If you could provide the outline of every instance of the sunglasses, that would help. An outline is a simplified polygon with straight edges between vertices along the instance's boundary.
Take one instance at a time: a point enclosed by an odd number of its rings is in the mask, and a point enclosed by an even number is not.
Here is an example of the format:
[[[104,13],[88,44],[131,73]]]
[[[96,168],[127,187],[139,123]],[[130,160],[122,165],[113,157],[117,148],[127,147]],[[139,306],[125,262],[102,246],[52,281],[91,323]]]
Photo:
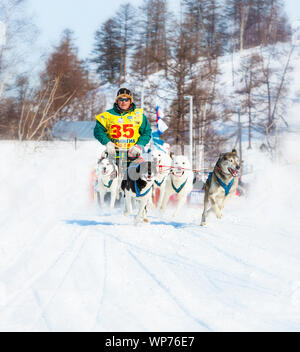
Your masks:
[[[131,100],[128,98],[119,98],[119,102],[128,102]]]

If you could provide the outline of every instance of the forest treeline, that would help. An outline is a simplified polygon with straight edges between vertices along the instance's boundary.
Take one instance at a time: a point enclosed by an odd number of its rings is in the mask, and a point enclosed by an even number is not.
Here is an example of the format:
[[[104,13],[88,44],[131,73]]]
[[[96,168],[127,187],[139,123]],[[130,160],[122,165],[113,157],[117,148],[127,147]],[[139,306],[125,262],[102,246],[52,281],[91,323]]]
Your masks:
[[[44,69],[33,80],[29,72],[22,72],[22,65],[27,58],[17,48],[25,45],[24,34],[28,40],[27,46],[36,37],[29,19],[22,16],[22,6],[26,6],[26,0],[0,0],[0,21],[6,25],[6,43],[0,46],[0,137],[23,140],[51,138],[50,130],[57,120],[90,120],[106,106],[106,98],[102,91],[103,86],[115,89],[125,83],[132,81],[146,82],[151,75],[159,72],[172,96],[166,116],[169,128],[165,135],[170,142],[182,145],[186,144],[187,125],[185,121],[190,106],[185,96],[191,94],[194,98],[194,143],[212,151],[228,137],[216,134],[212,123],[217,120],[224,121],[232,115],[232,108],[225,102],[228,98],[219,91],[217,82],[220,74],[219,57],[244,51],[250,48],[261,48],[242,59],[240,67],[234,69],[243,80],[236,85],[235,95],[239,96],[241,113],[247,116],[250,148],[252,129],[257,129],[268,135],[276,128],[276,121],[280,118],[281,106],[287,86],[288,65],[282,73],[272,68],[272,61],[290,57],[291,52],[283,53],[273,44],[291,42],[291,28],[281,0],[182,0],[180,13],[173,13],[167,0],[144,0],[138,9],[127,3],[121,5],[115,15],[108,19],[95,30],[93,52],[83,61],[79,59],[73,33],[69,30],[64,31],[58,44],[45,58]],[[148,87],[148,97],[158,93],[154,83]],[[145,109],[154,111],[153,102],[146,99]],[[135,97],[140,98],[138,91]]]

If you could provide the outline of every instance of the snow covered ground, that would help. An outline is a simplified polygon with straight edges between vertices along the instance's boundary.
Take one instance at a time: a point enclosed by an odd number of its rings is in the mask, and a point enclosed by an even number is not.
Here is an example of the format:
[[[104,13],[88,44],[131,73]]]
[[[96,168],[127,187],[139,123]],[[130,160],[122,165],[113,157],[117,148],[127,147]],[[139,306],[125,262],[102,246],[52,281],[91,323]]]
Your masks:
[[[98,142],[81,142],[76,152],[72,143],[62,142],[36,144],[0,141],[0,331],[263,331],[300,331],[300,275],[299,190],[300,162],[298,154],[300,143],[299,134],[289,134],[282,148],[285,156],[278,165],[273,165],[258,151],[249,151],[245,157],[255,166],[256,173],[247,177],[252,187],[247,198],[235,198],[225,209],[223,220],[211,219],[207,228],[199,227],[202,208],[186,208],[178,219],[163,217],[156,210],[150,214],[151,225],[133,226],[133,218],[125,218],[119,208],[111,212],[107,209],[101,210],[89,201],[89,175],[100,151]]]

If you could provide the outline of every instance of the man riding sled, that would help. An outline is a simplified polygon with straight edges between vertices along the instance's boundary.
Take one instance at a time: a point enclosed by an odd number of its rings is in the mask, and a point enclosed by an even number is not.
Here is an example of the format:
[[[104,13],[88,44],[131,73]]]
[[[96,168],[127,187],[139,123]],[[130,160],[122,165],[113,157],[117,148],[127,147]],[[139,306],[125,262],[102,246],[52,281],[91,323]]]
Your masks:
[[[103,145],[105,145],[110,158],[116,158],[117,163],[119,164],[120,151],[125,151],[128,159],[128,163],[135,160],[141,156],[143,147],[150,142],[152,135],[151,127],[142,109],[138,109],[134,103],[132,95],[130,90],[126,88],[122,88],[118,91],[116,100],[112,109],[104,112],[96,116],[97,121],[94,131],[95,138]]]

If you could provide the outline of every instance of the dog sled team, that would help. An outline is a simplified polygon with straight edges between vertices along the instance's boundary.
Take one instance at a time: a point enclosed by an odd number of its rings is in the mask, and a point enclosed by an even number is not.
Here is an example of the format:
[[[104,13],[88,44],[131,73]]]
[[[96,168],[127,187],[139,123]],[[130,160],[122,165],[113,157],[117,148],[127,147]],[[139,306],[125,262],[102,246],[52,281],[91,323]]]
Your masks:
[[[124,216],[133,214],[132,200],[138,201],[138,210],[134,223],[148,222],[147,215],[149,209],[153,207],[153,199],[156,189],[159,189],[159,197],[156,206],[164,212],[172,195],[177,195],[177,202],[174,217],[178,215],[186,202],[188,196],[193,189],[194,173],[187,157],[183,155],[170,155],[167,151],[159,150],[153,150],[145,156],[142,152],[143,148],[150,142],[152,135],[151,127],[142,109],[137,109],[133,101],[131,92],[126,88],[120,88],[113,109],[96,116],[96,126],[94,132],[95,138],[107,148],[98,161],[96,189],[100,195],[100,202],[103,207],[106,193],[110,192],[110,207],[114,208],[116,200],[124,196]],[[226,201],[236,192],[238,184],[238,177],[240,166],[236,149],[231,152],[221,154],[213,170],[209,175],[204,188],[204,208],[202,216],[201,225],[206,226],[207,217],[212,211],[220,220]]]

